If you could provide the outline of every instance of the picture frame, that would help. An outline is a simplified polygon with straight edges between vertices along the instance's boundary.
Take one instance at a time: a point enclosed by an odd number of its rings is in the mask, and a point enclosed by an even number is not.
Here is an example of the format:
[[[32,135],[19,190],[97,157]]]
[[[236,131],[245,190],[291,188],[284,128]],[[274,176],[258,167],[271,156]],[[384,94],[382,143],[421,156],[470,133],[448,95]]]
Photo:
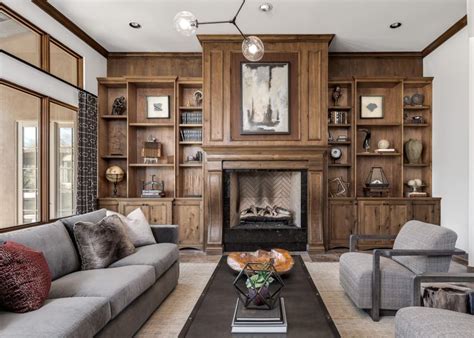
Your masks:
[[[240,108],[240,135],[267,135],[290,134],[290,62],[240,62],[240,81],[241,87]]]
[[[380,95],[365,95],[360,97],[360,119],[384,119],[384,96]]]
[[[147,104],[147,119],[163,119],[170,118],[170,96],[146,96]]]

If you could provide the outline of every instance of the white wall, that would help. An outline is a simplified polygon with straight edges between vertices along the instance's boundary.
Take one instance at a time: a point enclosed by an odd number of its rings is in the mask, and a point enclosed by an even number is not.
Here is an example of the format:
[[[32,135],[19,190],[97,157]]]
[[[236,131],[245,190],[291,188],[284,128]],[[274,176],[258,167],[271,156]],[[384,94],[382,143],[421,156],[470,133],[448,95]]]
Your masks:
[[[97,77],[106,76],[107,66],[107,59],[101,55],[47,14],[29,0],[2,0],[6,5],[61,42],[82,56],[84,60],[84,88],[90,92],[97,95]],[[31,77],[30,81],[36,82],[40,82],[44,79],[38,79],[35,77]],[[69,87],[63,84],[63,90],[73,90]],[[5,67],[1,63],[0,67]]]
[[[474,0],[467,0],[469,39],[469,99],[470,97],[469,106],[469,172],[469,249],[469,266],[474,267]]]
[[[469,48],[468,29],[464,28],[430,54],[424,58],[424,76],[434,76],[433,90],[433,196],[442,197],[441,208],[441,224],[455,231],[458,235],[457,247],[468,251],[469,229],[468,225],[469,213],[469,147],[468,143],[469,135]]]

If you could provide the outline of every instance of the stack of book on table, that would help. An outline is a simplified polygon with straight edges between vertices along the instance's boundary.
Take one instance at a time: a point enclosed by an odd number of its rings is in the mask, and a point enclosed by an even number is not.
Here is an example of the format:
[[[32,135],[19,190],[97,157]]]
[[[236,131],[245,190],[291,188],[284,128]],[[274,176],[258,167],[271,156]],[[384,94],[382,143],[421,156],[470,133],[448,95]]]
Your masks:
[[[284,299],[280,297],[280,299],[272,310],[262,309],[247,309],[239,299],[237,299],[232,325],[232,333],[287,333],[287,321],[284,303]]]

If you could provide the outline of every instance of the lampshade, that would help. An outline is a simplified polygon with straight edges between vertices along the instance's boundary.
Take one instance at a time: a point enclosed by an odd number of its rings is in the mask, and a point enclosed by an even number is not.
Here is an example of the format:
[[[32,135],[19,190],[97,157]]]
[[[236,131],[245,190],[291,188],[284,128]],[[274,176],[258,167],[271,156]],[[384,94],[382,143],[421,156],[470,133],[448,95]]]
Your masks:
[[[174,18],[174,25],[176,30],[183,35],[188,36],[194,35],[196,33],[197,27],[197,22],[196,17],[190,12],[186,11],[182,11],[178,13],[177,13],[175,17]]]
[[[254,36],[249,36],[244,39],[244,40],[242,44],[242,52],[244,56],[247,60],[255,62],[256,61],[258,61],[262,59],[264,54],[264,47],[263,43],[258,37]]]

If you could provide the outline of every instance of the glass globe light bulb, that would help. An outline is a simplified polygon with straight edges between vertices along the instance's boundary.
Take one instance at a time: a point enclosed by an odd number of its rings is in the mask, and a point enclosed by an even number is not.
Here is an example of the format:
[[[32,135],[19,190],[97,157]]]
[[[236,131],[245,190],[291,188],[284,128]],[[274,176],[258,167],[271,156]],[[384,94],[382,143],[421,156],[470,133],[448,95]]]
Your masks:
[[[180,11],[182,12],[177,13],[175,17],[174,18],[174,25],[176,30],[183,35],[188,36],[194,35],[196,33],[197,27],[198,26],[196,18],[191,12],[185,11]]]
[[[242,43],[242,52],[245,58],[248,60],[253,62],[258,61],[262,59],[264,54],[264,47],[263,43],[258,37],[254,36],[250,36],[246,38],[245,38],[243,42]]]

